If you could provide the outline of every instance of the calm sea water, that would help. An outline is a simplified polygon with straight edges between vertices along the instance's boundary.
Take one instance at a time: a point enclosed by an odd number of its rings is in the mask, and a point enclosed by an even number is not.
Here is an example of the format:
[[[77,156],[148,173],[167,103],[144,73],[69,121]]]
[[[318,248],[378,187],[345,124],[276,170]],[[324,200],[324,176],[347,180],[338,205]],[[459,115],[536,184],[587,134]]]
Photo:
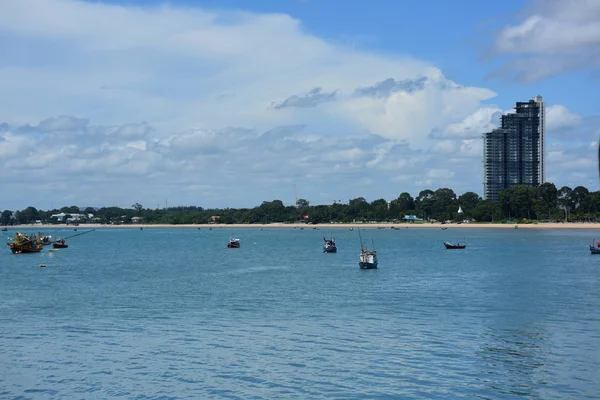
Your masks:
[[[567,399],[600,399],[600,256],[591,256],[587,248],[595,232],[582,230],[362,229],[363,241],[374,239],[379,255],[379,270],[358,269],[358,231],[298,229],[148,229],[102,229],[68,240],[69,248],[52,253],[12,255],[7,247],[0,251],[0,399],[213,398],[257,399],[270,398],[320,399],[453,398],[508,399],[512,398]],[[337,237],[338,254],[322,254],[323,235]],[[467,240],[466,250],[444,250],[443,239]],[[242,239],[241,249],[224,248],[231,235]],[[65,236],[76,233],[70,230],[54,234]]]

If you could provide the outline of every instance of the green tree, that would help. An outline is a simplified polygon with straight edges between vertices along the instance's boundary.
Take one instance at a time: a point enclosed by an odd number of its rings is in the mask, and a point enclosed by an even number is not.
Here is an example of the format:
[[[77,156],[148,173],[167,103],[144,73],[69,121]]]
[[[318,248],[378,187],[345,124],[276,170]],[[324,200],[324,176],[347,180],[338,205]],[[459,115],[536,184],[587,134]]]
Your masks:
[[[9,210],[4,210],[0,216],[0,224],[5,226],[11,224],[13,212]]]
[[[422,191],[421,191],[415,200],[416,209],[417,213],[424,219],[428,219],[432,216],[434,207],[434,191],[427,189]]]
[[[478,203],[482,200],[479,195],[473,192],[467,192],[458,197],[457,202],[462,209],[464,213],[464,217],[469,218],[473,217],[473,212]]]
[[[388,204],[386,200],[383,199],[380,199],[373,201],[370,205],[373,214],[373,218],[377,221],[382,221],[386,220],[388,213]]]
[[[480,200],[477,204],[473,210],[473,217],[476,221],[481,222],[490,222],[499,221],[501,214],[500,209],[500,205],[490,200]]]
[[[132,207],[137,213],[139,215],[143,209],[143,206],[139,203],[134,203],[132,206]]]

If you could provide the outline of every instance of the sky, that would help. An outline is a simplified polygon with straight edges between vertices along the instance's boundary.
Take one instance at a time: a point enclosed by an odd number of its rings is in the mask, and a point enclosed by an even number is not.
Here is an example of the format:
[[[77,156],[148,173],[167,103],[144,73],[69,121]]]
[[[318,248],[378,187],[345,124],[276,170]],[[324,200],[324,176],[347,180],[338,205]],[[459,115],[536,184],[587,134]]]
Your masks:
[[[599,188],[597,151],[600,129],[600,2],[596,0],[506,0],[502,2],[427,0],[338,1],[334,0],[121,0],[1,0],[0,13],[0,209],[124,206],[139,203],[148,208],[194,205],[208,208],[253,207],[276,198],[291,206],[300,197],[314,204],[330,204],[358,197],[392,200],[405,191],[416,197],[423,189],[451,188],[459,195],[470,190],[482,195],[482,134],[498,126],[501,114],[510,111],[515,103],[541,94],[547,106],[546,180],[558,186]]]

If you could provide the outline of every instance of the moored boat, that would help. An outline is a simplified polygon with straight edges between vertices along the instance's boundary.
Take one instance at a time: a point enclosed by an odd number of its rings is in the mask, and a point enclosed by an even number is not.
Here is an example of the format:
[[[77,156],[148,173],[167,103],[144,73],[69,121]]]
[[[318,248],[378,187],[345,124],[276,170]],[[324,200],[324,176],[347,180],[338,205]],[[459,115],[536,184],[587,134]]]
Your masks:
[[[378,266],[378,261],[377,254],[376,250],[369,250],[366,248],[361,249],[359,265],[361,269],[376,269]]]
[[[28,235],[22,232],[17,232],[14,237],[13,242],[6,243],[14,254],[29,253],[36,253],[41,251],[43,246],[36,236],[32,235],[28,236]]]
[[[360,234],[360,229],[358,229],[360,242],[361,244],[361,249],[359,261],[359,265],[361,269],[378,269],[378,262],[377,251],[375,250],[374,241],[373,242],[373,250],[369,250],[366,246],[363,246],[362,238]]]
[[[589,247],[591,254],[600,254],[600,242],[597,242],[596,244],[595,239]]]
[[[336,242],[335,244],[335,240],[332,236],[330,239],[326,239],[325,237],[323,238],[325,243],[323,247],[323,252],[326,253],[336,253],[337,251]]]
[[[53,243],[51,235],[46,235],[40,232],[38,232],[37,237],[43,246],[50,245]]]
[[[227,244],[227,248],[239,248],[241,247],[240,240],[241,239],[231,238]]]
[[[466,244],[461,244],[458,242],[455,244],[448,242],[444,242],[444,245],[446,249],[462,249],[466,248]]]
[[[68,246],[65,241],[65,239],[61,239],[63,238],[57,240],[52,244],[53,248],[68,248]]]

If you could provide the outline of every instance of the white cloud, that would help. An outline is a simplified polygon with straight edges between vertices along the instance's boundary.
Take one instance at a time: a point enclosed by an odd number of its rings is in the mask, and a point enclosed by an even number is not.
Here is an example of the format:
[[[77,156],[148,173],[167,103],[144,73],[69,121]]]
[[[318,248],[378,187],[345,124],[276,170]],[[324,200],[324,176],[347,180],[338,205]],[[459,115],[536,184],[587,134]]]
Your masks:
[[[498,107],[481,107],[458,123],[452,123],[447,126],[444,133],[443,131],[439,137],[458,138],[480,138],[483,134],[492,130],[500,126],[500,119],[502,112]]]
[[[600,66],[600,2],[593,0],[538,0],[525,11],[526,16],[521,22],[506,26],[499,32],[491,51],[495,55],[509,55],[514,57],[497,73],[511,76],[522,81],[531,82],[554,75],[575,70],[598,70]]]
[[[577,127],[581,122],[581,116],[571,112],[565,107],[561,105],[554,105],[546,108],[546,126],[548,131],[555,131],[567,128]]]
[[[483,103],[496,95],[487,88],[465,86],[450,80],[428,62],[406,57],[383,55],[342,47],[305,32],[300,22],[282,14],[260,14],[231,11],[208,11],[193,7],[157,6],[138,7],[72,0],[3,0],[0,6],[0,27],[5,39],[0,67],[0,174],[6,206],[23,208],[23,198],[39,207],[62,206],[63,202],[93,205],[163,204],[167,196],[171,205],[250,206],[275,198],[293,202],[293,184],[298,186],[298,195],[318,203],[323,192],[336,199],[357,197],[394,198],[403,190],[416,194],[429,185],[442,185],[459,191],[481,191],[481,133],[496,126],[499,109]],[[572,126],[574,115],[562,107],[549,108],[549,120],[557,130]],[[31,185],[41,181],[55,183],[50,186]],[[360,184],[372,185],[367,193]]]

